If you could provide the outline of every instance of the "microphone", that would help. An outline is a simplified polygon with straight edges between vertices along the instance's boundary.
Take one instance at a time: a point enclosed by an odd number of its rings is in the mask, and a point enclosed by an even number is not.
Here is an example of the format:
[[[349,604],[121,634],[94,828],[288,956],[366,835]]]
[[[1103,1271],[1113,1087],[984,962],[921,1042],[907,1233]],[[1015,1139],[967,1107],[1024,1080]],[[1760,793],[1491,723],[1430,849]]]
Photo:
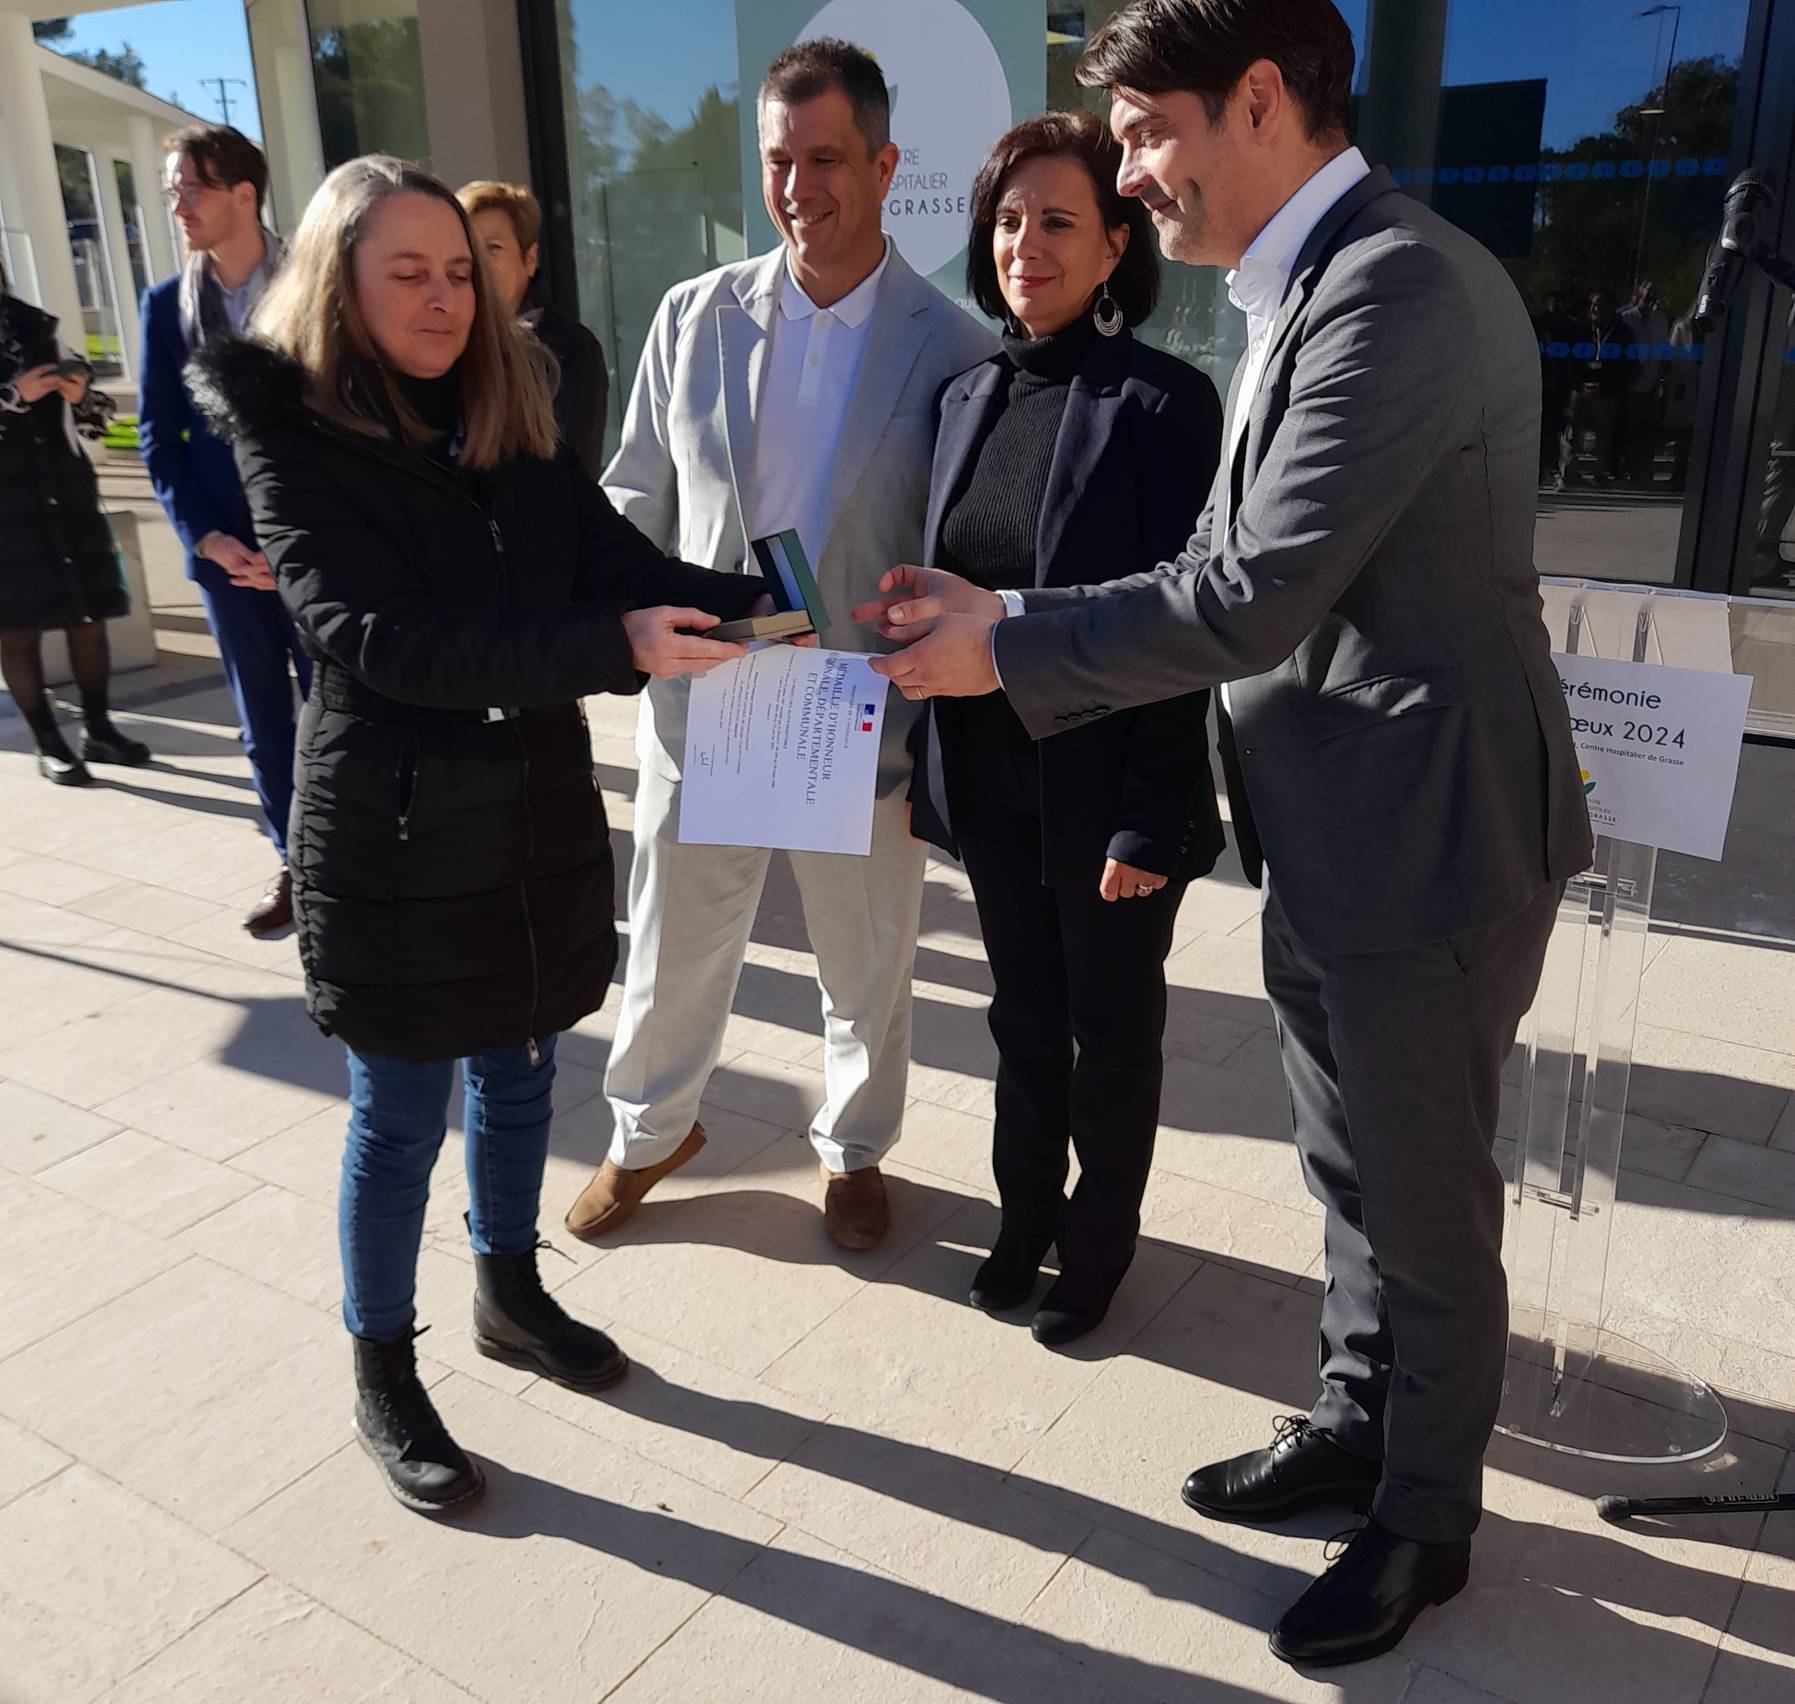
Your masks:
[[[1723,221],[1719,238],[1711,248],[1692,317],[1694,331],[1705,336],[1725,312],[1749,264],[1764,246],[1759,230],[1761,220],[1774,206],[1774,196],[1766,176],[1754,168],[1743,172],[1728,189],[1723,205]]]

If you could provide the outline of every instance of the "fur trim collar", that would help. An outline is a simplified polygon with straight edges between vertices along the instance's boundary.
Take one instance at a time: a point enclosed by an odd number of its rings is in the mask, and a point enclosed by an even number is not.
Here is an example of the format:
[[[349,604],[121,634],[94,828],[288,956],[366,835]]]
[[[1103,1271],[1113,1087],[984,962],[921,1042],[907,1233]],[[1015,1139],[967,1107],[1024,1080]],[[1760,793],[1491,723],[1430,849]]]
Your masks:
[[[256,339],[231,336],[202,343],[187,362],[183,373],[192,402],[214,435],[228,442],[260,432],[273,425],[296,423],[305,414],[306,373],[289,355]]]

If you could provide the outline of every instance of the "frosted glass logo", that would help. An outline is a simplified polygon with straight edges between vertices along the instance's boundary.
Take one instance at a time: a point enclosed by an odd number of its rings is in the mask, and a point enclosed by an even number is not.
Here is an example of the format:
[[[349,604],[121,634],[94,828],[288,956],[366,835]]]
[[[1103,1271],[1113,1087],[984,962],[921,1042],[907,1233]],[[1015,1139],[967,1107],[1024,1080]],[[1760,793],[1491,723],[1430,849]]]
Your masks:
[[[1010,97],[1001,59],[982,26],[955,0],[829,0],[799,35],[799,41],[834,35],[863,47],[878,60],[893,97],[893,140],[902,154],[885,207],[884,225],[911,267],[924,276],[934,273],[964,251],[968,233],[971,182],[987,150],[1011,124]]]

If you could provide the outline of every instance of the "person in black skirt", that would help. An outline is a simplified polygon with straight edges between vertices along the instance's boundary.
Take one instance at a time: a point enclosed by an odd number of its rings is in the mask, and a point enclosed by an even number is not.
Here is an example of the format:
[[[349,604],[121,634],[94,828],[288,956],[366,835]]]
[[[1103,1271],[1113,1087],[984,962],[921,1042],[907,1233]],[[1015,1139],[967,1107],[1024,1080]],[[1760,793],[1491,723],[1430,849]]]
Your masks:
[[[1001,1234],[970,1289],[973,1305],[999,1312],[1031,1299],[1046,1252],[1057,1243],[1061,1270],[1033,1319],[1034,1336],[1050,1346],[1074,1341],[1101,1322],[1133,1256],[1158,1121],[1166,999],[1164,966],[1185,885],[1212,868],[1224,842],[1210,774],[1205,692],[1115,715],[1035,744],[1001,694],[930,701],[912,796],[912,831],[959,855],[968,870],[996,988],[988,1019],[999,1050],[993,1164],[1002,1207]],[[1006,324],[1003,352],[948,383],[942,398],[923,559],[995,590],[1075,583],[1176,554],[1186,543],[1217,468],[1222,417],[1214,385],[1192,367],[1133,338],[1158,296],[1156,246],[1145,207],[1116,193],[1119,148],[1092,114],[1054,113],[1026,121],[999,141],[975,178],[967,283],[980,308]],[[1082,1176],[1067,1200],[1068,1142],[1077,1150]]]
[[[127,614],[129,597],[110,527],[100,509],[97,478],[75,435],[76,422],[97,419],[89,392],[91,371],[58,343],[56,318],[14,296],[0,270],[0,673],[36,740],[39,772],[58,785],[85,785],[91,780],[89,762],[142,766],[151,757],[148,747],[123,735],[111,721],[109,705],[110,650],[105,622]],[[56,630],[65,631],[72,670],[82,699],[84,727],[79,756],[68,744],[56,720],[46,686],[41,636]]]

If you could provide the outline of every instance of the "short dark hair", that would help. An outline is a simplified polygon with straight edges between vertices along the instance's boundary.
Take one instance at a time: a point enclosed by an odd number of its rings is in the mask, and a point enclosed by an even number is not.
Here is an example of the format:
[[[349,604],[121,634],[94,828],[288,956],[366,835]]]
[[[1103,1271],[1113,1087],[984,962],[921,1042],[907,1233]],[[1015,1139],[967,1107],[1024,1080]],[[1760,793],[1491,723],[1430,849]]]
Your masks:
[[[1081,56],[1076,75],[1082,85],[1156,95],[1187,90],[1200,96],[1212,126],[1220,122],[1228,100],[1251,64],[1263,58],[1274,62],[1304,115],[1308,135],[1347,134],[1355,52],[1350,30],[1332,0],[1133,0],[1098,30]]]
[[[1125,227],[1130,231],[1127,246],[1109,281],[1110,292],[1128,325],[1135,326],[1149,318],[1158,300],[1160,277],[1150,216],[1139,198],[1121,196],[1117,187],[1122,151],[1101,120],[1087,111],[1052,112],[1026,120],[1000,138],[977,171],[971,191],[971,219],[966,272],[968,292],[980,309],[993,319],[1006,320],[1009,312],[998,277],[992,244],[1003,193],[1013,173],[1029,159],[1063,156],[1083,166],[1092,180],[1099,212],[1106,230]]]
[[[866,141],[869,156],[876,154],[890,143],[890,95],[878,63],[868,51],[838,38],[825,37],[796,44],[780,53],[769,67],[758,94],[757,111],[770,101],[797,106],[838,88],[849,100],[857,127]]]
[[[255,192],[258,217],[263,216],[268,182],[268,164],[264,153],[246,136],[231,125],[193,126],[170,134],[164,141],[164,153],[181,155],[190,161],[208,185],[229,189],[242,182],[251,184]]]

